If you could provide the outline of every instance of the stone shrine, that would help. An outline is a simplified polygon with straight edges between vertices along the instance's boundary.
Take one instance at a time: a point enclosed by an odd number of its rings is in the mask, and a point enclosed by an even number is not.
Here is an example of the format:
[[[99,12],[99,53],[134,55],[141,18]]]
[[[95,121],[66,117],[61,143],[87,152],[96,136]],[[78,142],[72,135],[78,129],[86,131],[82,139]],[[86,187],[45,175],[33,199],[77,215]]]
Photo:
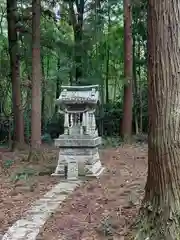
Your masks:
[[[62,91],[59,98],[56,101],[56,102],[60,108],[60,113],[64,113],[64,134],[59,136],[59,138],[55,139],[55,146],[59,147],[59,157],[57,166],[54,173],[51,175],[56,175],[65,176],[69,179],[76,179],[80,176],[93,176],[97,177],[101,174],[104,169],[101,164],[100,158],[99,156],[98,147],[101,143],[101,137],[99,137],[96,125],[95,114],[96,107],[99,101],[99,96],[98,85],[91,85],[89,86],[62,86]]]

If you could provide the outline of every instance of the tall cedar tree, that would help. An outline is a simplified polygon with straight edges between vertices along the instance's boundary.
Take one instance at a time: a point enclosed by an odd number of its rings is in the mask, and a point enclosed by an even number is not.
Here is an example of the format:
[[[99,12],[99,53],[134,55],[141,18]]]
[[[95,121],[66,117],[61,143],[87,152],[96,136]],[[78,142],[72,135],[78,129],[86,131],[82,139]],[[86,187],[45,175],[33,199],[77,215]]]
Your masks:
[[[125,77],[124,90],[123,111],[123,116],[121,128],[121,133],[122,137],[128,140],[130,139],[132,132],[132,86],[133,62],[133,49],[132,28],[132,13],[131,0],[124,0],[124,73]]]
[[[17,1],[15,0],[7,0],[7,11],[8,33],[8,40],[9,46],[10,64],[11,73],[12,93],[13,109],[14,123],[14,147],[20,146],[20,145],[24,144],[24,125],[23,112],[21,100],[21,92],[20,71],[19,50],[18,43],[18,39],[16,26],[17,18]]]
[[[180,126],[180,59],[179,55],[180,51],[180,7],[179,0],[170,1],[168,0],[161,1],[153,0],[148,0],[148,59],[149,107],[149,140],[148,144],[149,148],[148,155],[148,175],[145,190],[145,196],[142,205],[139,230],[136,239],[139,240],[143,239],[156,240],[176,240],[180,239],[180,154],[180,138],[179,134]]]
[[[40,25],[41,5],[41,0],[33,0],[32,3],[32,105],[31,126],[31,144],[32,148],[36,148],[37,146],[41,144],[41,67],[40,46]]]

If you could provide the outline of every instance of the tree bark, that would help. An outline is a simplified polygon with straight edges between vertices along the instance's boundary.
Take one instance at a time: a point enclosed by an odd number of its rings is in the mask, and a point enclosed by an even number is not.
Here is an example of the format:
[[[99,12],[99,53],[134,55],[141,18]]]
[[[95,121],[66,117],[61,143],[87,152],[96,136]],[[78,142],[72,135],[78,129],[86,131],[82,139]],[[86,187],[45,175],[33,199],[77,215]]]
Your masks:
[[[132,28],[131,30],[132,20],[132,16],[131,1],[129,0],[124,0],[124,71],[125,79],[124,90],[123,111],[123,116],[121,130],[121,134],[124,139],[129,140],[131,136],[132,132],[132,80],[133,66],[132,61],[133,49]]]
[[[142,95],[143,89],[144,85],[143,87],[143,82],[141,76],[141,71],[142,67],[140,61],[138,65],[137,76],[138,74],[138,81],[139,85],[138,89],[139,95],[138,93],[139,97],[139,100],[138,98],[139,102],[139,132],[142,133],[143,131],[143,102]],[[141,45],[141,41],[139,38],[138,45],[138,57],[139,61],[141,60],[141,50],[142,52]]]
[[[31,144],[32,148],[36,148],[37,146],[41,144],[41,67],[40,46],[40,8],[41,0],[33,0],[32,3],[32,11],[33,15],[32,20],[32,103],[31,124]]]
[[[106,69],[105,84],[106,82],[105,86],[106,98],[106,103],[109,103],[109,71],[110,55],[110,43],[109,45],[110,37],[110,27],[111,23],[110,12],[110,6],[108,6],[108,31],[106,43]]]
[[[75,43],[74,52],[75,70],[75,84],[80,85],[81,85],[81,79],[83,75],[82,56],[82,46],[83,28],[83,22],[84,10],[85,0],[75,0],[75,2],[77,10],[77,19],[76,16],[74,9],[73,1],[69,0],[69,6],[71,21],[72,27],[73,25],[74,37],[74,45]]]
[[[180,49],[179,39],[180,33],[180,6],[178,0],[173,1],[165,0],[162,2],[154,0],[148,0],[148,60],[149,108],[149,137],[148,141],[149,146],[148,157],[148,175],[145,190],[145,195],[140,214],[139,230],[135,239],[139,240],[143,239],[156,240],[176,240],[180,239],[180,176],[180,138],[179,136],[180,122],[180,59],[179,55]]]
[[[18,41],[18,40],[16,28],[17,14],[17,1],[15,0],[7,0],[7,10],[8,32],[9,51],[10,59],[11,75],[12,91],[13,110],[14,118],[14,147],[17,147],[24,144],[24,125],[23,112],[21,98],[21,93],[20,72],[19,52]]]
[[[44,56],[41,56],[41,68],[42,80],[41,93],[42,97],[40,98],[42,98],[41,103],[41,128],[43,135],[45,131],[45,129],[46,116],[45,111],[45,82],[46,80],[45,71]]]
[[[108,43],[109,39],[108,38],[106,45],[107,43],[107,47],[106,54],[107,54],[106,59],[106,69],[105,84],[106,82],[105,86],[106,98],[106,103],[109,103],[109,68],[110,56],[109,41]]]
[[[139,99],[138,99],[137,82],[137,73],[136,68],[137,70],[136,57],[136,52],[135,50],[137,45],[136,44],[135,38],[134,36],[133,43],[133,86],[134,102],[134,113],[135,129],[135,133],[138,134],[139,134],[139,126],[138,121],[139,117],[138,110],[138,103]]]
[[[56,81],[56,99],[58,99],[60,95],[61,87],[60,71],[60,56],[58,56],[57,63],[57,67],[58,75]],[[58,111],[58,107],[59,106],[55,105],[55,113],[59,112]]]

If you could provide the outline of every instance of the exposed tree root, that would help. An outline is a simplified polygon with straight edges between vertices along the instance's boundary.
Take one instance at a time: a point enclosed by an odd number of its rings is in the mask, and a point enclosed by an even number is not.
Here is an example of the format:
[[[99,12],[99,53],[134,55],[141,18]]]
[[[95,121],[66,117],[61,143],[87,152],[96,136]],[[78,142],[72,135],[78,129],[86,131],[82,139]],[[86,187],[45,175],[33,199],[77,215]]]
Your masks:
[[[142,209],[141,212],[140,217],[137,224],[137,229],[136,234],[134,238],[134,240],[180,240],[180,209],[177,210],[179,211],[173,211],[168,208],[160,209],[159,207],[158,209],[153,207],[149,205],[148,207]]]
[[[45,160],[45,152],[40,148],[31,148],[28,155],[27,160],[27,162],[38,162],[42,160]]]

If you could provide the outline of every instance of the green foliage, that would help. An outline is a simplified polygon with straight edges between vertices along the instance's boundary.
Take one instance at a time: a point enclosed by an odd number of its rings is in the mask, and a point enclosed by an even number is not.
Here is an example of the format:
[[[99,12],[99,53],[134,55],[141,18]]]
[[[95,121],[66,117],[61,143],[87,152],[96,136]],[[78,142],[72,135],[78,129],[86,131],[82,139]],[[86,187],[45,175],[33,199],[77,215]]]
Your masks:
[[[106,148],[110,147],[110,148],[114,147],[115,148],[119,146],[123,143],[122,139],[119,137],[104,137],[102,143],[102,148]]]
[[[43,143],[46,143],[50,145],[51,143],[52,145],[52,139],[50,134],[46,133],[43,135],[42,135],[41,139]]]
[[[48,133],[51,137],[52,139],[56,138],[61,134],[63,133],[64,129],[64,119],[62,115],[58,114],[54,114],[52,118],[50,119],[49,120],[46,127],[46,133]]]
[[[27,181],[32,177],[39,174],[38,173],[38,172],[31,168],[23,168],[19,170],[12,175],[11,180],[14,182],[16,182],[20,180],[24,180]]]
[[[4,161],[3,162],[3,168],[8,169],[14,164],[14,160],[9,159]]]
[[[103,130],[103,135],[108,136],[118,136],[120,133],[120,125],[122,118],[122,102],[114,102],[116,103],[111,102],[107,104],[105,104],[104,109],[103,123],[103,127],[104,131]]]

